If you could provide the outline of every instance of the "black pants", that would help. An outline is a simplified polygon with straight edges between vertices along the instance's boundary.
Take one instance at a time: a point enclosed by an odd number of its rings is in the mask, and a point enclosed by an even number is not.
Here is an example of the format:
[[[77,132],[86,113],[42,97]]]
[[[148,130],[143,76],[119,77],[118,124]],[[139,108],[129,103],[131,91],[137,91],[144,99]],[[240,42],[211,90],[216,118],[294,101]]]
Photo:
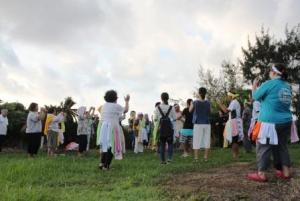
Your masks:
[[[80,135],[78,136],[79,142],[79,153],[84,153],[82,152],[86,151],[87,147],[87,135]]]
[[[27,133],[26,136],[27,134],[28,144],[28,150],[27,148],[28,154],[32,155],[36,155],[38,152],[40,146],[41,140],[41,135],[43,134],[39,133]]]
[[[272,154],[273,156],[273,160],[274,168],[278,170],[282,170],[282,166],[285,166],[290,167],[290,159],[287,145],[291,130],[291,123],[287,123],[283,124],[276,124],[275,128],[277,133],[278,139],[278,145],[270,145],[268,139],[266,144],[262,144],[258,142],[257,143],[257,154],[258,170],[261,171],[266,171],[269,166],[270,162],[270,158]]]
[[[106,151],[108,152],[102,152],[101,157],[101,162],[103,166],[103,167],[108,168],[109,168],[113,158],[113,155],[111,151],[111,148],[110,148]]]
[[[163,137],[165,136],[160,136],[160,156],[161,162],[165,162],[165,146],[167,142],[168,146],[168,160],[171,160],[172,159],[173,151],[173,136]]]
[[[0,135],[0,153],[2,151],[2,147],[4,143],[6,136],[4,135]]]

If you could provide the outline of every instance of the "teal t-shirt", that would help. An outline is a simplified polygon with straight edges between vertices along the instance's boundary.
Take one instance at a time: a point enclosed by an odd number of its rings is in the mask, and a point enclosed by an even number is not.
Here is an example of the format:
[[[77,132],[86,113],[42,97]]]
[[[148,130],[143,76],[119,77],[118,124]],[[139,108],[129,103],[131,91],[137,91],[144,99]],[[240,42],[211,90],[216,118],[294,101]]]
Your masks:
[[[290,85],[285,81],[279,78],[276,78],[271,80],[264,82],[257,90],[253,92],[253,98],[261,103],[260,113],[258,119],[261,122],[265,122],[278,124],[292,122],[292,114],[290,109],[292,100],[292,90]]]

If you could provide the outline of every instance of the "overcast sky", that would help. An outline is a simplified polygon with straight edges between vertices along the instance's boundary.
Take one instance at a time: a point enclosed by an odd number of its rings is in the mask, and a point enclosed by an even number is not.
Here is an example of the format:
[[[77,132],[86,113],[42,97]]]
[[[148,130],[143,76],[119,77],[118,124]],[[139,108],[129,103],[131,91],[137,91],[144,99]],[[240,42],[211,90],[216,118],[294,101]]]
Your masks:
[[[67,96],[72,96],[79,106],[98,106],[103,104],[103,95],[107,89],[117,89],[120,99],[127,93],[132,95],[131,109],[144,112],[152,112],[155,102],[159,100],[160,93],[164,91],[169,92],[171,97],[184,99],[192,97],[192,92],[197,83],[197,70],[200,64],[206,68],[213,69],[217,72],[223,59],[235,61],[241,53],[241,46],[246,46],[248,37],[253,38],[260,30],[262,25],[270,29],[270,33],[282,38],[287,24],[291,27],[300,22],[300,0],[294,0],[206,0],[62,0],[57,1],[49,0],[0,0],[0,73],[1,77],[0,92],[0,99],[7,101],[19,101],[27,105],[33,101],[42,104],[57,104]],[[123,98],[118,102],[124,104]]]

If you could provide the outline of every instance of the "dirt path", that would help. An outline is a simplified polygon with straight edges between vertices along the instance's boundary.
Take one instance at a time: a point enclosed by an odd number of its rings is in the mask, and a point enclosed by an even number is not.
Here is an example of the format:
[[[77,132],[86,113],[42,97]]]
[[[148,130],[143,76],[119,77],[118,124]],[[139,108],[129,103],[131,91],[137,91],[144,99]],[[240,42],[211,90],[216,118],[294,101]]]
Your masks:
[[[247,163],[236,163],[236,164],[203,172],[198,172],[182,174],[175,176],[165,184],[167,193],[170,193],[174,200],[196,200],[235,201],[239,200],[268,201],[300,201],[300,174],[299,170],[293,170],[294,174],[292,179],[289,181],[278,180],[270,171],[269,176],[269,183],[260,183],[248,181],[244,178],[246,174],[251,171],[255,171],[255,165]]]

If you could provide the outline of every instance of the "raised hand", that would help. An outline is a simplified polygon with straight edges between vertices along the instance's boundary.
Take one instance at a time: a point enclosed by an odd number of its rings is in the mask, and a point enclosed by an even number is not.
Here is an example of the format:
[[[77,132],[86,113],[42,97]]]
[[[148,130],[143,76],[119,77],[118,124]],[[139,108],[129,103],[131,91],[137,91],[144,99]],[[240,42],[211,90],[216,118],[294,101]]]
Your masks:
[[[124,98],[125,102],[129,102],[130,100],[130,95],[126,95]]]

